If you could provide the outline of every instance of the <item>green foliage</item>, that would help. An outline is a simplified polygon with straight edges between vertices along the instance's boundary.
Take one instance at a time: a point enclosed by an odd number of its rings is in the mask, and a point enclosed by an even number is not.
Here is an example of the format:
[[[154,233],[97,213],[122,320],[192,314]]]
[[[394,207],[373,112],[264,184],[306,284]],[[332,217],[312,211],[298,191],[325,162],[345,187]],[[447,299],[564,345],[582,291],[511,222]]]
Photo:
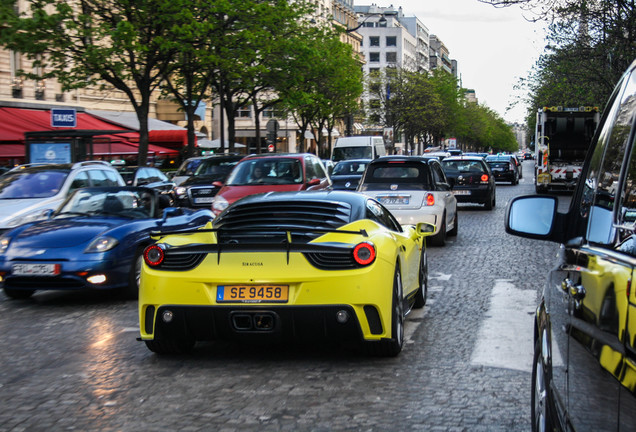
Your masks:
[[[584,2],[563,1],[551,10],[554,22],[550,27],[549,44],[537,63],[529,80],[526,84],[529,94],[528,130],[533,130],[536,110],[543,106],[596,106],[603,107],[622,74],[636,57],[636,2],[622,0],[588,0]]]

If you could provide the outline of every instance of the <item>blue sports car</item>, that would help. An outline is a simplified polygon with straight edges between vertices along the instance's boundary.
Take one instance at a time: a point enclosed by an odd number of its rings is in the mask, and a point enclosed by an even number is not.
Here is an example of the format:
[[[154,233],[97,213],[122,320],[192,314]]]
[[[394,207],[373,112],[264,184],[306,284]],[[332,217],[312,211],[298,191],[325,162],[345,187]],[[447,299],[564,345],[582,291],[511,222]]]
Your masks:
[[[24,224],[3,234],[0,238],[0,277],[5,294],[11,298],[28,298],[37,290],[117,289],[130,298],[137,298],[143,249],[154,241],[148,236],[151,231],[173,230],[194,228],[204,225],[213,218],[212,211],[205,209],[197,210],[168,207],[165,198],[152,189],[143,187],[96,187],[76,190],[47,220]]]

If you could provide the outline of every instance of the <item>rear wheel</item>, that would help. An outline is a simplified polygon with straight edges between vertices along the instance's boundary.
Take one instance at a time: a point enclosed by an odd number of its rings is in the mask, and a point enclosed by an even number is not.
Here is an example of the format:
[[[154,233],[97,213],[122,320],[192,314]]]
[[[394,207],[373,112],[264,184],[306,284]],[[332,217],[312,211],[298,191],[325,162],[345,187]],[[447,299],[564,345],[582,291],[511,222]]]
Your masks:
[[[398,355],[402,349],[404,341],[404,307],[403,292],[400,269],[397,263],[393,280],[392,310],[391,311],[391,331],[390,338],[386,338],[376,342],[371,342],[368,344],[369,352],[374,355],[384,357],[393,357]]]
[[[448,231],[447,235],[450,236],[454,237],[457,236],[458,232],[458,213],[456,208],[454,223],[454,227],[449,231]]]
[[[444,246],[445,244],[447,232],[446,234],[446,215],[444,214],[442,218],[442,223],[440,227],[440,229],[438,233],[430,237],[429,237],[432,245],[437,246]]]
[[[495,199],[494,194],[491,196],[489,196],[484,204],[484,208],[487,210],[492,210],[495,205]]]
[[[17,289],[3,288],[3,290],[6,296],[13,299],[25,299],[29,298],[34,294],[35,290],[27,290]]]
[[[428,276],[427,255],[425,250],[423,249],[421,254],[419,270],[419,288],[415,296],[415,300],[413,306],[415,308],[421,308],[425,306],[427,298]]]

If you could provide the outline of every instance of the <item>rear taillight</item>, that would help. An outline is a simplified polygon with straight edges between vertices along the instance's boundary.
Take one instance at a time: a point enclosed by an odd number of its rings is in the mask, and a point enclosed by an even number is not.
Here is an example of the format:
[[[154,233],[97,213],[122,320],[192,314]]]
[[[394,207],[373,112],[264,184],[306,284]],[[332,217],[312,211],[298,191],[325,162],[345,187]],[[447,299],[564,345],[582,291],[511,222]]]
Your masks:
[[[487,174],[483,174],[481,177],[481,181],[484,182],[488,182],[489,176]]]
[[[429,193],[428,193],[425,198],[426,206],[431,206],[435,205],[435,199],[433,194]]]
[[[155,244],[149,246],[145,249],[143,254],[144,260],[148,266],[155,267],[159,265],[163,262],[164,258],[164,253],[163,248]]]
[[[353,257],[356,262],[360,265],[365,266],[371,264],[375,260],[376,254],[375,248],[372,243],[367,242],[363,242],[357,245],[356,245],[353,251]]]

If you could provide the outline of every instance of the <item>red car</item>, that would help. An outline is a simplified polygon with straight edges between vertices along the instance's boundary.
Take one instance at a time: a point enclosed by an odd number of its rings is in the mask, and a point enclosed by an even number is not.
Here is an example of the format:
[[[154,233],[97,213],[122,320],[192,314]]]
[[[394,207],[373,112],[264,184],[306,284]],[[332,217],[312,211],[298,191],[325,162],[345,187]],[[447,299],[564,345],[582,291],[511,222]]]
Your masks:
[[[246,196],[259,193],[289,191],[318,190],[330,188],[332,183],[321,161],[317,156],[307,153],[287,153],[281,154],[252,155],[244,158],[236,165],[225,183],[215,197],[212,206],[212,211],[217,215],[234,202]]]

